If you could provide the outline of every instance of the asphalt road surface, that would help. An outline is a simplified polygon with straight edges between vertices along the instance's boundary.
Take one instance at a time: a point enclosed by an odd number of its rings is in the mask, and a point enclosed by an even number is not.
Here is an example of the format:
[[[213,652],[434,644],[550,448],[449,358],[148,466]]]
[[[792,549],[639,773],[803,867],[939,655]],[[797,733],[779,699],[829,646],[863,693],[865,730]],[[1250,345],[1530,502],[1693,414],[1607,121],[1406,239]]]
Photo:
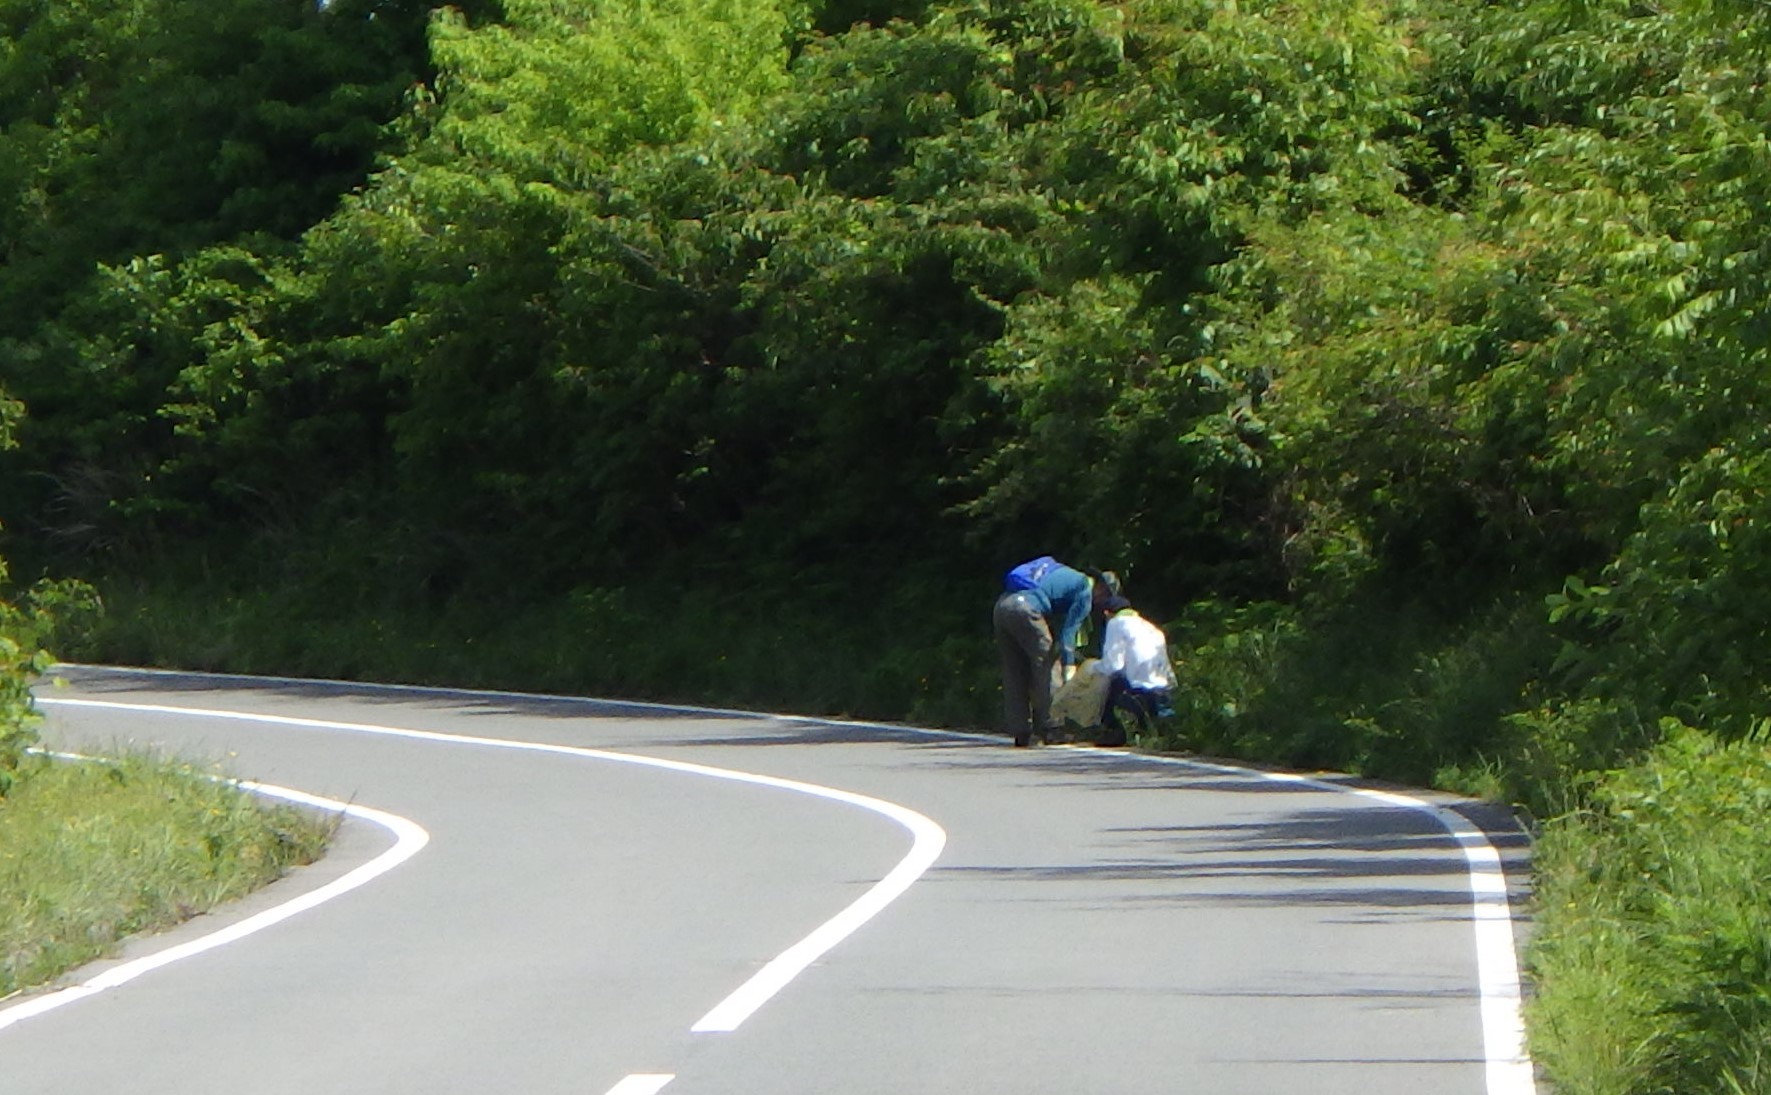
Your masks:
[[[1534,1085],[1519,1043],[1514,927],[1524,842],[1477,806],[1320,780],[1082,748],[1015,749],[991,737],[556,698],[68,668],[43,688],[46,746],[71,752],[159,746],[254,781],[351,804],[331,854],[221,914],[201,917],[68,977],[55,990],[0,1002],[0,1095],[456,1095],[947,1095],[1173,1095],[1529,1095]]]

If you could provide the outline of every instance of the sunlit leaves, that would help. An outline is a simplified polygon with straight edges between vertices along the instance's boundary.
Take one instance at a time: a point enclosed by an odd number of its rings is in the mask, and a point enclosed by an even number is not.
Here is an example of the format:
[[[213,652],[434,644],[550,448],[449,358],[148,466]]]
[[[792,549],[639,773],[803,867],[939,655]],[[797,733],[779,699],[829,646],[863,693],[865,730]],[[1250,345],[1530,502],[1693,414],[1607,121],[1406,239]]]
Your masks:
[[[7,396],[3,389],[0,389],[0,450],[12,448],[15,444],[14,431],[17,423],[23,413],[23,404]]]
[[[582,183],[602,160],[638,144],[665,144],[683,140],[725,120],[746,116],[784,83],[789,24],[783,5],[732,0],[606,0],[591,4],[561,0],[507,0],[506,21],[476,28],[446,9],[436,17],[432,38],[447,106],[438,133],[471,155],[484,157],[524,177]]]
[[[1612,711],[1626,678],[1736,714],[1754,692],[1676,606],[1751,604],[1771,261],[1771,111],[1762,91],[1768,18],[1757,4],[1670,0],[972,0],[941,5],[516,0],[427,24],[437,79],[411,91],[401,125],[375,130],[388,85],[312,11],[259,28],[229,0],[229,34],[201,43],[195,14],[161,19],[144,36],[184,46],[170,72],[142,78],[158,95],[216,86],[250,101],[237,117],[203,103],[201,154],[144,156],[180,246],[105,255],[81,245],[77,284],[108,259],[55,322],[0,347],[20,394],[54,399],[34,428],[53,475],[89,455],[140,496],[102,508],[257,522],[309,503],[390,528],[414,555],[496,575],[503,560],[535,582],[695,553],[816,560],[890,536],[925,551],[955,555],[1037,540],[1118,560],[1161,595],[1283,596],[1326,610],[1376,594],[1433,602],[1448,620],[1489,599],[1535,606],[1570,575],[1609,594],[1560,604],[1554,626],[1592,657],[1538,685],[1602,693]],[[67,74],[44,30],[0,56],[0,84],[19,93],[0,141],[0,217],[17,252],[47,264],[114,117],[41,91]],[[316,159],[378,145],[382,159],[354,193],[335,183],[285,206],[278,163],[305,139]],[[205,243],[227,224],[291,235]],[[155,6],[95,12],[106,35]],[[280,76],[328,73],[330,91],[282,87]]]

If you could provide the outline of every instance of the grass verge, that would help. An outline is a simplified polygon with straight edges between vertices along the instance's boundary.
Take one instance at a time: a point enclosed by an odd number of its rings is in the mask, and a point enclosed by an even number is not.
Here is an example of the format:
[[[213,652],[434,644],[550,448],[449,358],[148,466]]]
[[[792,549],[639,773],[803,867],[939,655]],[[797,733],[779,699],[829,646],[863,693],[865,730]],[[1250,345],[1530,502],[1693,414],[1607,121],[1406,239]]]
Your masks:
[[[1771,1095],[1771,827],[1771,746],[1762,740],[1725,744],[1676,724],[1643,764],[1604,775],[1591,797],[1591,806],[1548,825],[1535,851],[1540,909],[1527,963],[1539,989],[1529,1014],[1533,1050],[1563,1095]]]
[[[127,935],[165,928],[245,894],[321,854],[331,832],[329,823],[290,807],[267,804],[191,765],[140,755],[86,763],[44,760],[0,802],[0,997],[47,982],[65,970],[107,954]]]

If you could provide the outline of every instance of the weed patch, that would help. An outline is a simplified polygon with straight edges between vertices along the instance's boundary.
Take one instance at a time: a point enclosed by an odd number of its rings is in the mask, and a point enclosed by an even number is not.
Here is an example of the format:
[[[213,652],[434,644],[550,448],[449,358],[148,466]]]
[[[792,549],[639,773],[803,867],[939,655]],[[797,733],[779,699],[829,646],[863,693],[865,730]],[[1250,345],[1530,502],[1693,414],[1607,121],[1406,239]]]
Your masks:
[[[128,935],[165,928],[241,896],[320,854],[331,831],[325,822],[287,806],[269,805],[188,765],[136,755],[90,763],[32,761],[42,766],[0,803],[0,996],[46,982],[67,969],[102,956]]]
[[[1546,1065],[1563,1095],[1771,1095],[1771,835],[1763,821],[1771,812],[1771,748],[1763,740],[1724,744],[1684,726],[1668,725],[1668,738],[1639,766],[1610,773],[1595,785],[1590,806],[1550,825],[1536,849],[1540,906],[1528,963],[1541,988],[1530,1015],[1534,1054]]]

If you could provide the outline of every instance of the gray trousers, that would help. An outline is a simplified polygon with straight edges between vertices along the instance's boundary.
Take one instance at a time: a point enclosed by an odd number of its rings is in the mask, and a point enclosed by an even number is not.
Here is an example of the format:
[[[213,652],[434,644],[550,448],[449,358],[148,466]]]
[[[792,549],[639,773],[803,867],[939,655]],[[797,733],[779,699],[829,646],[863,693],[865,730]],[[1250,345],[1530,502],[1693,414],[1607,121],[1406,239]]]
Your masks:
[[[1052,696],[1059,683],[1058,654],[1049,624],[1032,596],[1018,592],[1003,594],[994,605],[993,626],[1002,665],[1004,730],[1017,737],[1049,728]]]

